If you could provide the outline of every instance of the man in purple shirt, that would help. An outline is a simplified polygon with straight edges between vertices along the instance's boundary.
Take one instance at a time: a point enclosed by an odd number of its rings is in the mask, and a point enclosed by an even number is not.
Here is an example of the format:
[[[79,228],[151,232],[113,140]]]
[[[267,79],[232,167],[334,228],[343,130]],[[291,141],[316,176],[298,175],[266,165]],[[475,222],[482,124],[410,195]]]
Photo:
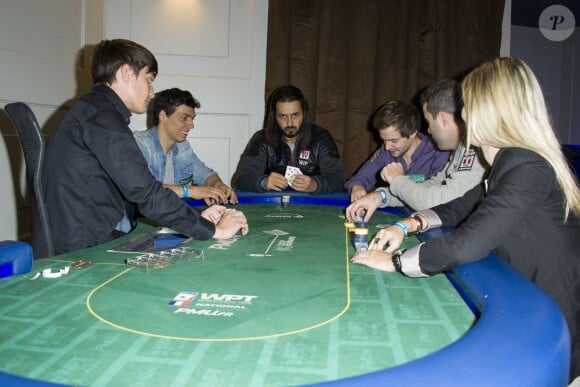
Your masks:
[[[414,106],[397,101],[389,101],[380,107],[374,115],[373,126],[378,132],[380,137],[383,141],[384,146],[380,146],[352,177],[346,182],[345,187],[350,194],[350,200],[354,201],[366,195],[368,191],[376,186],[378,177],[382,168],[391,163],[400,163],[405,175],[410,177],[417,182],[423,182],[443,169],[449,158],[449,152],[438,151],[432,142],[429,136],[419,133],[420,113]]]

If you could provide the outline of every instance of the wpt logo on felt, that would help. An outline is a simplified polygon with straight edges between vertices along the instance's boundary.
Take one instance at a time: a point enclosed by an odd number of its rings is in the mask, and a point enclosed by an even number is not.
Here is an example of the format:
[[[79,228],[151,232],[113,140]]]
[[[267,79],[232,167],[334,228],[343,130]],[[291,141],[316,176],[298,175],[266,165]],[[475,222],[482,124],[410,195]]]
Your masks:
[[[200,293],[196,292],[180,292],[168,303],[169,305],[177,307],[185,307],[189,305],[198,295]]]

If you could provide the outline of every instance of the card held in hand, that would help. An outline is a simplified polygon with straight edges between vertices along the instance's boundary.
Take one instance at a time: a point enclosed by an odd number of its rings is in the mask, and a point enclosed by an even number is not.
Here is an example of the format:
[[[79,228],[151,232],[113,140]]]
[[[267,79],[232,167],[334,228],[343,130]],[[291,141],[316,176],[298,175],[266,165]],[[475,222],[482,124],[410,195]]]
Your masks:
[[[285,177],[286,179],[289,183],[291,185],[293,180],[296,175],[302,174],[301,170],[299,168],[291,166],[287,166],[285,173]]]

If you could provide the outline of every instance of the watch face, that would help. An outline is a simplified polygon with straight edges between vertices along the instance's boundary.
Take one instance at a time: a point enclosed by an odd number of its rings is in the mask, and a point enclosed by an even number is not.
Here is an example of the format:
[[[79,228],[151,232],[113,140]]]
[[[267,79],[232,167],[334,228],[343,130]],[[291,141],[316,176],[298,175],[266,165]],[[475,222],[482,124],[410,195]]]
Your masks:
[[[397,272],[401,272],[401,264],[400,257],[401,253],[399,252],[395,252],[392,256],[392,262],[394,267]]]
[[[394,267],[397,272],[404,274],[402,271],[401,255],[406,251],[406,249],[402,249],[397,251],[392,255],[392,262]]]

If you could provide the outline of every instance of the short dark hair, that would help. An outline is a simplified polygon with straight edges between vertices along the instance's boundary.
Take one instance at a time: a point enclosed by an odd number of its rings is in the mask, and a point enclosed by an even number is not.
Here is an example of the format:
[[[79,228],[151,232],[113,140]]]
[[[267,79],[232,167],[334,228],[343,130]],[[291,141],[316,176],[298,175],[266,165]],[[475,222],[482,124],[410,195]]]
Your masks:
[[[373,126],[377,131],[392,126],[396,127],[403,137],[408,137],[417,132],[419,129],[421,117],[419,111],[412,105],[404,103],[400,101],[393,100],[387,102],[378,108],[374,116],[373,122]]]
[[[102,40],[96,47],[93,55],[91,72],[94,84],[111,84],[115,79],[116,73],[119,68],[125,64],[129,65],[135,74],[138,74],[143,68],[148,67],[149,72],[156,76],[158,72],[158,66],[157,61],[153,54],[146,48],[139,44],[130,40],[122,39],[116,39],[112,40]]]
[[[458,82],[452,79],[444,79],[435,82],[423,90],[420,96],[421,107],[427,104],[427,109],[434,117],[441,111],[443,111],[454,115],[460,111],[460,108],[458,102]]]
[[[310,118],[309,107],[308,103],[303,93],[298,87],[291,85],[286,85],[278,88],[273,91],[269,99],[264,127],[266,142],[276,148],[281,140],[282,136],[276,120],[276,105],[280,102],[288,102],[299,101],[303,112],[303,121],[296,144],[298,149],[302,149],[310,143],[313,123]]]
[[[153,99],[153,117],[154,125],[158,125],[159,121],[159,114],[162,110],[170,117],[180,105],[185,105],[195,109],[201,106],[199,101],[193,97],[189,91],[183,90],[176,88],[171,88],[158,92]]]

